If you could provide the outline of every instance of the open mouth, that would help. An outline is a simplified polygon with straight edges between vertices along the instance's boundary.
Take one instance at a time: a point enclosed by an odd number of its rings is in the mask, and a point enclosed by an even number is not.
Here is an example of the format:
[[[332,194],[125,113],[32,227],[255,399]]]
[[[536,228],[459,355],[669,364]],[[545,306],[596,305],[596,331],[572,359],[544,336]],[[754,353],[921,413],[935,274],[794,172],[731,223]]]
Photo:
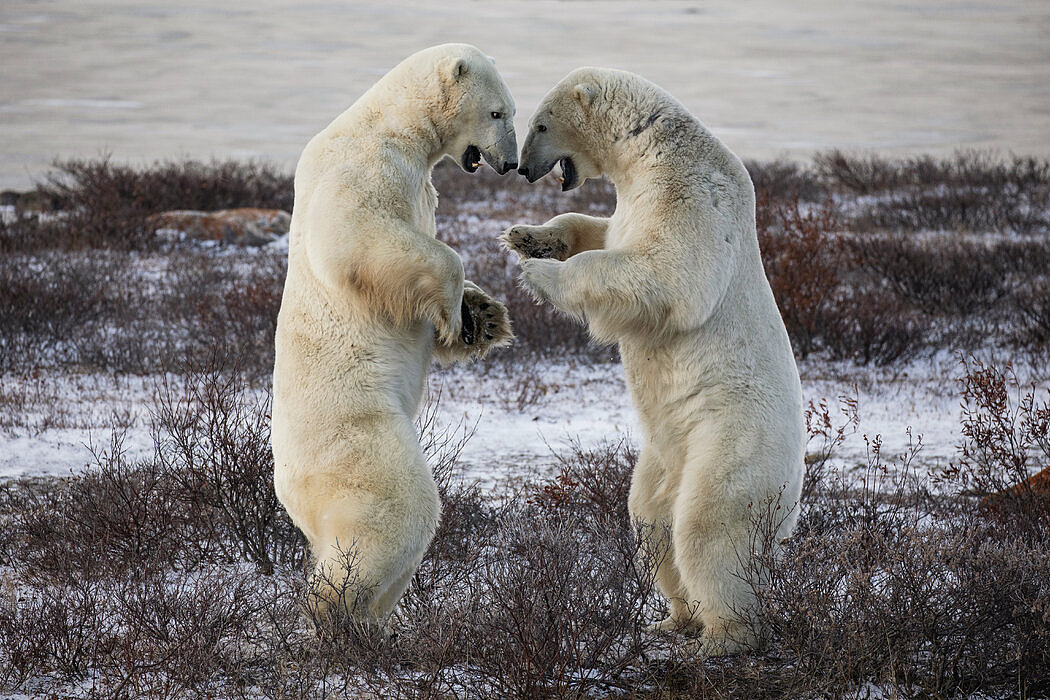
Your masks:
[[[475,146],[471,145],[464,152],[461,158],[461,166],[466,172],[473,173],[481,166],[481,154],[479,149]]]
[[[577,186],[578,175],[574,163],[570,157],[565,157],[558,162],[562,172],[562,176],[557,180],[561,183],[562,191],[567,191]]]

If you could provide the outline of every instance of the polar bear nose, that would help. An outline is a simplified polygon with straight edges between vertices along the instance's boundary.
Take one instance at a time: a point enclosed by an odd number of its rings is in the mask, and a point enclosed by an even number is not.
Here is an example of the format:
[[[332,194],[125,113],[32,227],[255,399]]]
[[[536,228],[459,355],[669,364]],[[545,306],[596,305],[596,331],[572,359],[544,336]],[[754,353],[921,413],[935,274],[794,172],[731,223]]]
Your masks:
[[[527,178],[529,177],[529,168],[526,166],[522,166],[517,169],[518,174],[519,174]]]
[[[518,162],[505,162],[502,167],[499,174],[503,175],[513,170],[516,170],[518,166]]]

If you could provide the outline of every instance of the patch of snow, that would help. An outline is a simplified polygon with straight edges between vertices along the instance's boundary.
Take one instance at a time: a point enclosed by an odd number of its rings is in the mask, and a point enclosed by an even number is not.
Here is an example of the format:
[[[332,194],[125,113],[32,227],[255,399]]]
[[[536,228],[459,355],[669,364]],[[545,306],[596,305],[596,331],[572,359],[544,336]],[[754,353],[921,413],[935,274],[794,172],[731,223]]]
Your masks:
[[[620,364],[579,365],[566,362],[546,362],[519,369],[462,365],[430,372],[428,400],[436,402],[434,428],[452,434],[473,433],[460,454],[460,476],[487,489],[525,475],[550,473],[556,466],[555,453],[563,452],[575,440],[583,449],[625,437],[637,443],[642,437]],[[863,467],[868,461],[868,442],[881,435],[883,461],[889,465],[921,436],[923,446],[918,463],[921,468],[944,465],[955,455],[960,439],[959,361],[947,353],[889,368],[872,368],[812,359],[801,362],[804,403],[826,401],[835,424],[846,423],[839,411],[840,397],[855,398],[860,425],[834,453],[834,462],[846,468]],[[45,386],[34,388],[18,421],[8,413],[0,430],[0,477],[52,474],[61,476],[93,465],[89,444],[107,446],[112,429],[128,425],[124,443],[130,458],[152,455],[149,418],[158,377],[132,378],[98,374],[49,377]],[[1042,393],[1050,388],[1050,377],[1037,367],[1014,367],[1022,384],[1034,383]],[[20,378],[1,376],[5,389]],[[60,412],[48,414],[51,403],[62,403]]]

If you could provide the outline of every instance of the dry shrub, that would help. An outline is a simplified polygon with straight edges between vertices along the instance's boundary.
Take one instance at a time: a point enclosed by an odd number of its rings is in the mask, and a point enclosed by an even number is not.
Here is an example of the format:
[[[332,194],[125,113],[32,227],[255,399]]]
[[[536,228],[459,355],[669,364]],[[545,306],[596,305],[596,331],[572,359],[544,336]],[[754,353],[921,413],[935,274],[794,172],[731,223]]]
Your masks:
[[[275,563],[292,564],[303,561],[304,542],[287,517],[276,496],[273,485],[273,462],[269,432],[270,395],[259,399],[248,388],[231,359],[220,356],[202,368],[191,368],[179,386],[165,386],[160,393],[155,415],[156,447],[164,476],[188,512],[209,514],[197,524],[205,529],[199,539],[202,556],[215,541],[230,543],[239,550],[241,558],[257,565],[263,573],[272,573]]]
[[[858,363],[884,366],[913,358],[933,340],[928,318],[901,302],[895,295],[879,287],[844,290],[836,301],[834,313],[828,315],[824,322],[822,344],[831,359],[850,359]]]
[[[303,608],[308,586],[301,539],[272,507],[265,456],[265,406],[217,364],[164,400],[154,459],[136,463],[112,459],[120,449],[100,453],[98,470],[111,473],[89,487],[86,474],[67,479],[48,501],[54,483],[19,484],[0,491],[4,569],[16,577],[21,599],[0,604],[0,688],[17,694],[62,695],[77,691],[99,696],[362,697],[726,697],[863,696],[865,689],[911,696],[965,697],[976,693],[1038,695],[1050,688],[1050,549],[1046,528],[1017,536],[991,519],[972,518],[951,499],[931,497],[914,469],[921,442],[890,465],[874,439],[868,464],[859,474],[839,469],[832,453],[856,424],[856,406],[844,400],[842,418],[831,418],[826,403],[810,406],[811,458],[799,528],[776,556],[769,542],[752,542],[755,571],[766,566],[770,575],[753,577],[762,606],[757,623],[769,632],[765,650],[727,659],[699,661],[680,636],[647,634],[642,625],[661,616],[649,571],[647,532],[636,532],[626,518],[626,494],[635,453],[625,441],[559,452],[561,467],[553,480],[528,483],[503,501],[457,479],[454,464],[471,427],[438,429],[433,408],[424,412],[418,425],[445,504],[441,526],[391,624],[391,634],[309,618]],[[52,525],[46,533],[25,524],[47,518]],[[268,553],[273,573],[263,574],[261,550]],[[219,485],[240,495],[216,500]]]
[[[19,535],[14,544],[18,547],[16,557],[26,568],[20,573],[27,581],[60,581],[73,577],[100,578],[129,575],[145,563],[151,566],[170,563],[179,557],[183,542],[176,533],[187,514],[179,508],[174,491],[160,470],[151,465],[128,461],[121,436],[118,432],[107,448],[95,448],[95,469],[52,485],[37,482],[20,496],[21,507],[11,515],[10,527]]]
[[[285,254],[260,251],[254,255],[251,266],[243,266],[234,274],[230,274],[228,262],[203,255],[196,256],[194,263],[176,272],[177,286],[186,292],[181,302],[173,300],[168,306],[169,314],[185,323],[185,341],[187,352],[197,359],[216,352],[234,357],[237,365],[259,377],[270,374],[273,368],[276,323],[283,293],[287,263]]]
[[[1018,323],[1013,334],[1016,344],[1034,351],[1050,349],[1050,241],[1042,240],[1032,240],[1018,246],[1017,274],[1022,280],[1015,290],[1012,301]]]
[[[0,266],[0,370],[46,365],[56,357],[76,362],[78,358],[77,346],[87,330],[95,328],[113,307],[115,301],[113,292],[99,283],[103,280],[120,279],[125,270],[124,261],[103,252],[73,257],[57,254],[34,256],[11,255]]]
[[[777,686],[781,696],[862,696],[865,688],[912,697],[969,697],[978,691],[993,696],[1014,692],[1034,696],[1050,687],[1050,605],[1050,558],[1045,530],[1036,540],[1021,538],[958,511],[954,501],[932,497],[917,467],[921,436],[891,462],[882,457],[881,438],[870,439],[868,464],[856,475],[844,470],[829,470],[808,494],[798,529],[779,556],[756,546],[756,562],[771,571],[767,585],[755,589],[762,606],[761,623],[770,633],[770,647],[762,659],[766,687]],[[836,437],[825,408],[817,408],[817,435]]]
[[[896,185],[900,186],[898,169],[891,162],[876,156],[851,156],[839,150],[833,150],[826,153],[822,153],[814,155],[814,166],[819,176],[829,183],[861,195],[870,194]]]
[[[953,157],[939,160],[926,155],[897,161],[871,156],[848,156],[838,150],[814,157],[817,174],[832,187],[857,195],[880,195],[859,205],[853,217],[854,229],[861,230],[886,227],[902,230],[932,229],[1034,233],[1050,231],[1050,161],[1023,157],[1002,158],[990,153],[977,151],[956,153]]]
[[[623,523],[630,521],[627,509],[627,501],[633,470],[637,462],[638,454],[625,437],[613,442],[602,442],[592,449],[585,449],[577,440],[571,441],[569,453],[554,453],[559,469],[554,477],[542,484],[540,491],[529,498],[530,502],[549,512],[555,513],[581,509],[590,513],[597,518],[607,518]]]
[[[541,698],[587,697],[632,685],[621,676],[636,662],[640,652],[654,643],[640,628],[650,613],[647,604],[654,585],[643,561],[646,556],[643,542],[627,527],[612,528],[576,514],[563,514],[556,520],[530,518],[525,512],[506,519],[498,540],[501,556],[486,558],[477,600],[484,611],[477,628],[481,633],[473,650],[497,696]]]
[[[816,493],[828,476],[828,472],[832,465],[833,455],[849,436],[855,433],[860,421],[856,396],[843,395],[838,398],[840,417],[833,418],[826,399],[810,400],[804,411],[804,418],[807,431],[807,443],[803,484],[800,499],[801,508],[808,507]]]
[[[1014,301],[1021,318],[1021,324],[1015,335],[1019,344],[1032,348],[1045,348],[1050,346],[1050,281],[1043,282],[1021,291],[1015,295]]]
[[[885,228],[908,231],[925,230],[943,230],[953,232],[979,232],[1041,233],[1050,230],[1050,214],[1045,213],[1044,203],[1040,203],[1037,208],[1020,196],[1008,197],[1002,193],[969,188],[946,188],[936,190],[887,195],[854,217],[854,224],[857,230],[875,230]]]
[[[964,374],[960,381],[962,389],[962,440],[957,461],[939,471],[936,476],[959,490],[983,496],[981,503],[986,511],[1021,530],[1036,528],[1050,529],[1050,499],[1045,492],[1034,489],[1030,476],[1050,466],[1050,402],[1040,401],[1035,385],[1022,387],[1010,363],[1000,367],[971,357],[962,361]]]
[[[240,355],[241,364],[259,376],[272,372],[274,331],[283,287],[285,264],[284,255],[268,251],[253,251],[246,261],[199,251],[181,251],[171,256],[141,257],[106,251],[80,251],[73,253],[46,252],[8,257],[11,264],[0,266],[0,371],[29,371],[40,368],[69,367],[139,373],[177,371],[185,361],[203,362],[216,351]]]
[[[1021,281],[1017,273],[1031,247],[1027,244],[1007,241],[998,243],[952,238],[918,240],[900,235],[855,238],[858,261],[861,267],[889,285],[895,293],[916,307],[931,314],[950,316],[964,316],[996,310]]]
[[[755,189],[757,199],[773,201],[789,201],[795,198],[810,202],[825,201],[829,195],[826,186],[820,182],[816,174],[811,168],[796,162],[778,159],[778,160],[762,162],[753,160],[744,161]]]
[[[1004,158],[992,152],[979,150],[959,151],[950,157],[940,159],[926,155],[894,160],[873,155],[850,155],[838,150],[814,155],[814,167],[819,177],[831,185],[862,195],[870,194],[889,189],[939,185],[981,187],[1006,192],[1044,189],[1050,180],[1050,161],[1031,157],[1012,156]]]
[[[837,210],[829,200],[821,206],[805,209],[796,198],[787,203],[771,207],[765,202],[759,202],[758,233],[766,273],[797,354],[803,358],[817,350],[828,319],[835,311],[840,287],[853,261],[852,251],[837,233]]]
[[[68,250],[88,247],[118,250],[145,250],[161,248],[163,244],[146,225],[146,218],[151,214],[172,209],[214,210],[241,207],[279,208],[290,212],[292,204],[292,179],[265,164],[230,161],[214,161],[208,164],[196,161],[158,163],[143,169],[114,164],[107,158],[99,160],[75,160],[55,162],[55,169],[38,188],[44,195],[58,201],[65,215],[41,223],[36,238],[41,247],[61,247]]]

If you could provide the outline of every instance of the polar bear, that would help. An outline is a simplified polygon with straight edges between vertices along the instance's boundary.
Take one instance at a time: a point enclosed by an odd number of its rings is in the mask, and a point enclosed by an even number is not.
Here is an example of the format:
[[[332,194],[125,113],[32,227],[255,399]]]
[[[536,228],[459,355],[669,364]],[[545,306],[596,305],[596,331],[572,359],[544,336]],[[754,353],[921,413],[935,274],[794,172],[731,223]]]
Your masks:
[[[530,122],[518,169],[532,183],[560,164],[563,190],[571,190],[590,178],[606,175],[616,187],[617,207],[609,219],[566,212],[539,226],[518,225],[503,232],[503,243],[521,255],[522,283],[534,297],[586,322],[595,340],[617,343],[643,434],[642,452],[631,482],[628,505],[633,518],[652,526],[663,557],[653,574],[670,604],[670,615],[654,628],[697,630],[699,651],[709,656],[736,652],[758,643],[758,631],[745,622],[756,603],[745,564],[769,508],[777,540],[788,535],[794,527],[801,488],[805,437],[800,381],[786,330],[764,273],[756,235],[754,188],[742,162],[669,94],[636,74],[585,67],[572,72],[546,95]]]
[[[282,504],[309,541],[316,563],[313,604],[324,615],[341,615],[381,627],[406,588],[434,534],[440,514],[439,492],[423,455],[413,423],[432,356],[446,363],[479,356],[512,340],[506,308],[465,278],[461,258],[436,237],[436,194],[430,171],[443,156],[454,156],[465,171],[474,172],[483,159],[502,174],[517,167],[513,99],[491,60],[471,45],[448,44],[420,51],[401,62],[307,144],[296,167],[286,283],[277,322],[272,415],[275,490]]]

